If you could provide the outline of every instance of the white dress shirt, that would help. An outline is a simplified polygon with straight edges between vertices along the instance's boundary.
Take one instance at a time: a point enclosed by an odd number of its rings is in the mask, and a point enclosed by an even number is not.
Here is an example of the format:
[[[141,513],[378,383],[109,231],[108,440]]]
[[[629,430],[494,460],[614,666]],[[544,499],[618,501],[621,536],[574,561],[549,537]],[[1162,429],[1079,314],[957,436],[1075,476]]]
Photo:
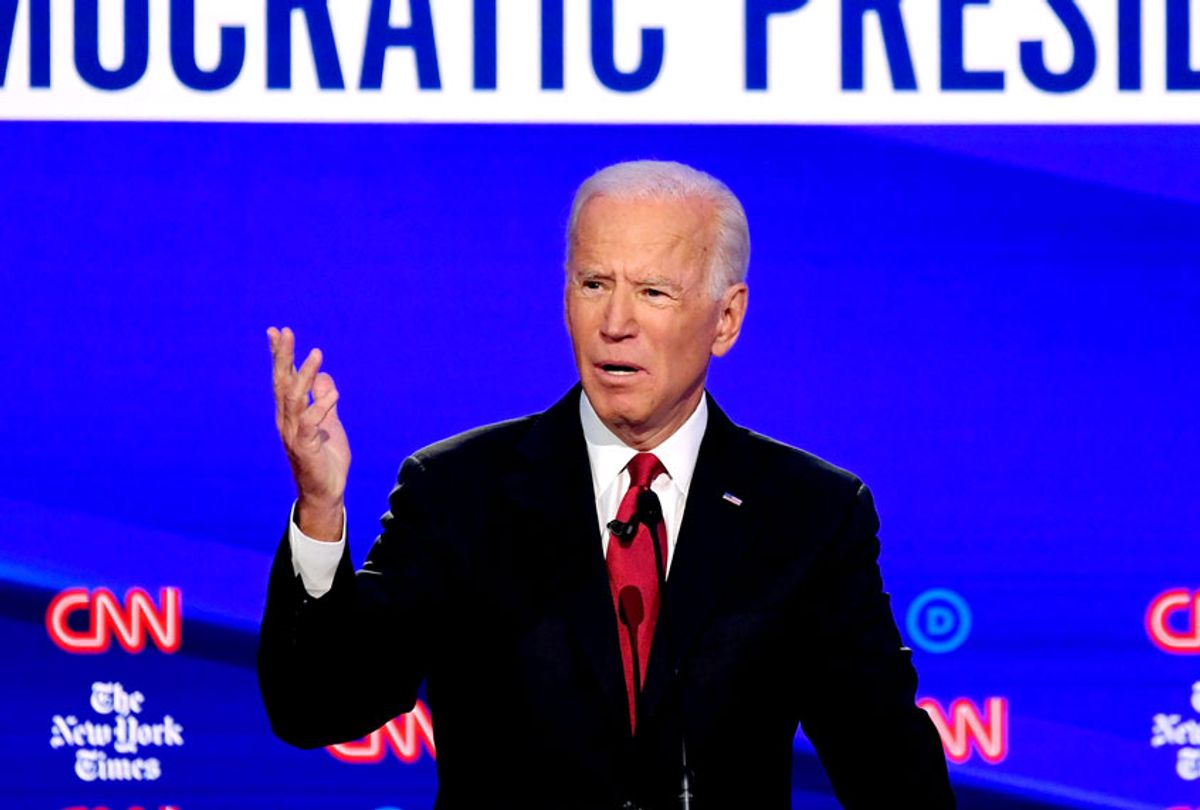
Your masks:
[[[706,396],[701,396],[698,406],[678,430],[652,450],[667,471],[651,481],[651,488],[660,499],[667,536],[668,551],[666,565],[669,574],[689,488],[707,424]],[[610,535],[606,525],[617,516],[620,503],[630,485],[630,477],[626,465],[639,452],[624,443],[602,423],[586,395],[580,395],[580,418],[590,465],[602,551],[606,554]],[[306,536],[294,522],[295,505],[289,524],[289,539],[294,569],[310,596],[319,598],[329,591],[345,546],[346,534],[344,513],[342,538],[337,542],[320,541]]]
[[[701,396],[698,406],[680,428],[651,451],[660,460],[666,471],[651,482],[651,488],[660,499],[667,536],[668,551],[666,565],[669,574],[687,496],[707,422],[706,397]],[[638,451],[625,444],[605,426],[596,413],[586,395],[580,396],[580,417],[590,463],[602,549],[606,555],[610,535],[606,525],[617,516],[620,504],[630,485],[630,475],[626,467]]]

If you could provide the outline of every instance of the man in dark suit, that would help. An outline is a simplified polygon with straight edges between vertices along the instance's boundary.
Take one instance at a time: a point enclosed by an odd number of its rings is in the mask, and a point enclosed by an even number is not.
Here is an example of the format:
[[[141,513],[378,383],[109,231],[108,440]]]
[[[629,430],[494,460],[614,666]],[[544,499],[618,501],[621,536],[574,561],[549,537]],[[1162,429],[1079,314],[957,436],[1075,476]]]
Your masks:
[[[272,571],[258,662],[264,701],[275,732],[293,744],[308,748],[361,737],[412,706],[423,680],[437,732],[440,807],[653,808],[680,806],[679,793],[692,791],[698,808],[788,807],[793,736],[802,723],[845,807],[953,807],[939,736],[914,701],[916,676],[895,627],[877,565],[877,521],[868,490],[850,473],[733,424],[703,391],[709,361],[735,343],[746,311],[748,236],[742,207],[721,182],[680,164],[641,162],[608,167],[579,188],[569,223],[565,311],[581,383],[542,414],[474,430],[420,451],[406,461],[365,568],[354,573],[345,546],[342,500],[350,452],[336,412],[337,392],[315,349],[296,371],[293,334],[270,329],[279,427],[300,493]]]

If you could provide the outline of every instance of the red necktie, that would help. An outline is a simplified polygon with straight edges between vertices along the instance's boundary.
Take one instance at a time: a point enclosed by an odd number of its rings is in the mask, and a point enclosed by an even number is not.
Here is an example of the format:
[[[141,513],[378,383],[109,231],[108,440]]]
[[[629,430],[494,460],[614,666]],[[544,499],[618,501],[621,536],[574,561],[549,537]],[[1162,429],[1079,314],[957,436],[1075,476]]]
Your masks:
[[[610,532],[606,558],[617,621],[624,672],[629,699],[631,730],[636,729],[638,695],[643,684],[659,606],[660,595],[656,561],[651,532],[645,524],[638,522],[635,534],[627,541]],[[616,520],[627,524],[636,512],[639,493],[649,490],[651,482],[666,470],[658,458],[651,453],[639,453],[626,465],[630,475],[630,486],[619,506]],[[665,527],[660,519],[656,529],[664,565],[667,558],[667,540]],[[635,678],[634,665],[636,660],[638,671]],[[631,643],[631,635],[636,639],[636,645]]]

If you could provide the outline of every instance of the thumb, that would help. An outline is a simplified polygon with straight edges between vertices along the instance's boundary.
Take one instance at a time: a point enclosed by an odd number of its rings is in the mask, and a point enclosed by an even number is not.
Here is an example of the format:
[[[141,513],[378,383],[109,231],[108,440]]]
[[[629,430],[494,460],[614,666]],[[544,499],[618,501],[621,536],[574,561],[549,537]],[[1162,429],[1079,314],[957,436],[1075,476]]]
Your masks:
[[[335,386],[331,375],[325,372],[321,372],[317,374],[313,384],[313,395],[314,399],[319,398],[334,390]]]

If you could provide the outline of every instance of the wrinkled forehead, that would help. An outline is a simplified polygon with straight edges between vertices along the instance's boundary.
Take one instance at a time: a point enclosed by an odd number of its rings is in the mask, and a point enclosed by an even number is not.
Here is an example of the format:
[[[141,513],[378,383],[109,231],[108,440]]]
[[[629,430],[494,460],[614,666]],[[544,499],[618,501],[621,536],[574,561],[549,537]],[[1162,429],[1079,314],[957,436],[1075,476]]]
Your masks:
[[[688,263],[705,260],[711,253],[716,227],[715,206],[712,201],[701,197],[673,198],[626,198],[597,195],[589,199],[583,206],[568,245],[568,262],[573,265],[597,262],[639,259],[643,261],[665,260],[669,258]]]

